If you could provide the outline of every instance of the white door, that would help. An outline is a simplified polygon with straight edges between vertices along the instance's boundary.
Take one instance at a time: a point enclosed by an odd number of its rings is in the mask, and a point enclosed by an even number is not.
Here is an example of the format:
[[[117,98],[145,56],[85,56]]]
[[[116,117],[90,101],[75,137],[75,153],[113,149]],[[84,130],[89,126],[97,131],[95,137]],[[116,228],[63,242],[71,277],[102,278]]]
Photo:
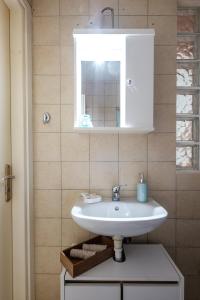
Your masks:
[[[5,175],[5,164],[11,164],[11,146],[10,123],[10,61],[9,28],[9,10],[5,4],[3,0],[0,0],[0,181]],[[12,225],[11,221],[12,215],[12,210],[11,201],[6,202],[5,191],[5,185],[1,180],[0,187],[0,300],[12,300]]]

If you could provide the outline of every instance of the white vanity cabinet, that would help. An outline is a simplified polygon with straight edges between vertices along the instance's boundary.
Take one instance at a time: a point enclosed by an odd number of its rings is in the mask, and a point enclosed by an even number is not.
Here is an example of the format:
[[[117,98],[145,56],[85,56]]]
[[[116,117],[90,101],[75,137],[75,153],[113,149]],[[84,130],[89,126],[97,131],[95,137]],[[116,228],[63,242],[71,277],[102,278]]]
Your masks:
[[[125,245],[126,261],[122,263],[115,262],[112,258],[102,263],[81,275],[73,279],[64,268],[61,274],[61,300],[184,300],[184,280],[183,276],[165,250],[162,245],[150,245]]]

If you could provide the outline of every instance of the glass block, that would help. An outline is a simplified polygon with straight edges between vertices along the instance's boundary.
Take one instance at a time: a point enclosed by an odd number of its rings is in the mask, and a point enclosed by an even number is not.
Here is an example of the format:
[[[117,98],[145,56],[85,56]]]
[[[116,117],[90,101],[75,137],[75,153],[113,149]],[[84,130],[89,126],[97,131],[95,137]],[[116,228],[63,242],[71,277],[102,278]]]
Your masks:
[[[176,121],[176,140],[179,141],[192,141],[193,137],[192,131],[193,123],[192,125],[192,120],[178,120],[180,121]]]
[[[195,119],[180,119],[176,121],[176,140],[179,141],[196,141],[198,140],[199,128],[198,130],[199,123],[198,118],[193,118]]]
[[[199,154],[199,147],[197,146],[177,146],[176,149],[176,164],[177,168],[193,169],[198,169],[198,164],[199,158],[198,160]]]
[[[177,86],[189,87],[192,86],[198,86],[199,84],[199,63],[178,63],[177,66]]]
[[[190,91],[184,92],[186,91],[181,91],[177,94],[176,101],[176,113],[179,114],[198,114],[199,112],[199,92],[197,91]]]
[[[199,57],[199,50],[197,49],[200,49],[199,42],[199,37],[195,36],[182,36],[184,37],[179,36],[178,38],[177,36],[177,59],[198,59]]]
[[[176,166],[180,168],[192,168],[192,148],[191,146],[187,146],[185,147],[176,147]]]
[[[180,10],[178,11],[177,22],[177,31],[180,32],[192,32],[190,33],[198,32],[199,26],[199,17],[198,10],[196,9],[187,9],[185,10]]]

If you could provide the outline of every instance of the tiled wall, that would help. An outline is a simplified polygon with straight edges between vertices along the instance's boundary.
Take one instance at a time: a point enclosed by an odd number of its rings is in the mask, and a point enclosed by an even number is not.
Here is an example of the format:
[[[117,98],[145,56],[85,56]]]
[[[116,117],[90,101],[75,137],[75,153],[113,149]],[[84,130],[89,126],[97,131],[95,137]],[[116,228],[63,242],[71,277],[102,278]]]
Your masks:
[[[78,227],[72,220],[70,216],[70,210],[80,191],[86,190],[97,191],[103,195],[111,195],[111,186],[116,183],[127,184],[123,191],[124,195],[134,195],[139,172],[143,172],[148,180],[151,195],[168,209],[169,215],[167,222],[155,231],[138,239],[141,242],[160,242],[164,244],[187,277],[187,300],[199,300],[200,245],[200,174],[182,174],[176,175],[175,162],[175,122],[176,66],[175,62],[176,52],[176,0],[33,0],[33,99],[34,161],[35,247],[36,300],[59,300],[59,275],[61,268],[59,261],[59,252],[62,248],[92,236]],[[152,27],[156,29],[155,51],[155,132],[148,135],[123,135],[81,134],[73,133],[73,49],[72,28],[87,26],[88,20],[106,6],[114,7],[115,14],[115,26],[123,28]],[[48,111],[51,115],[51,122],[47,125],[42,124],[42,113]]]

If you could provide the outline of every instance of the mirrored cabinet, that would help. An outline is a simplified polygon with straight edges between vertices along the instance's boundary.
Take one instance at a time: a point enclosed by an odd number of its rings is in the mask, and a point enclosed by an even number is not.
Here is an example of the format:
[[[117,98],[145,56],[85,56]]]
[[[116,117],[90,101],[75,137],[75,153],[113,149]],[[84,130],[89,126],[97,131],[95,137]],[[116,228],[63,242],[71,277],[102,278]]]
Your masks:
[[[74,129],[80,131],[86,132],[90,131],[97,132],[113,132],[117,131],[124,132],[131,132],[146,133],[154,130],[153,123],[153,99],[154,57],[154,29],[78,29],[74,30],[75,52],[75,98]]]

